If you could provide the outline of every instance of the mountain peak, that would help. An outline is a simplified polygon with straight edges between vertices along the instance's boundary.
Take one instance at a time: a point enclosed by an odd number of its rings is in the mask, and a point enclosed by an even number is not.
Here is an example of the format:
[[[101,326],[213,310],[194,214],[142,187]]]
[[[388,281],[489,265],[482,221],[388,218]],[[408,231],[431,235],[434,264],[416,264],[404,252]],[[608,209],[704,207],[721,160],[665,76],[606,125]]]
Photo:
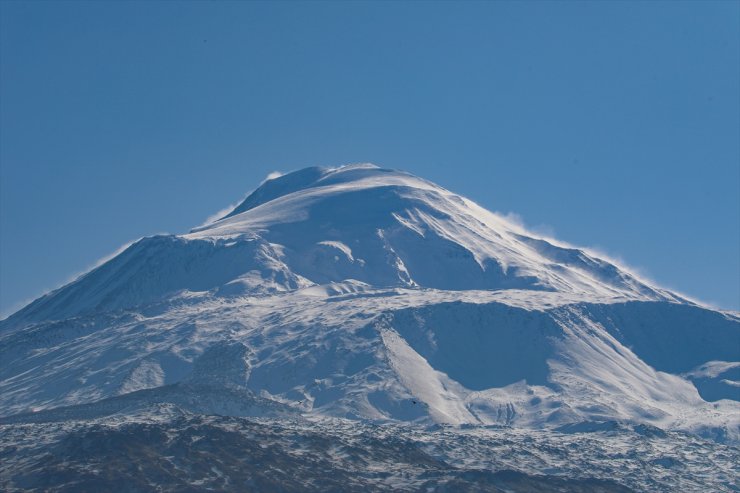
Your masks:
[[[520,290],[558,293],[583,299],[681,300],[670,292],[650,286],[622,268],[580,249],[566,247],[534,235],[467,199],[408,173],[367,164],[357,164],[334,168],[309,167],[264,182],[226,217],[182,235],[167,235],[141,239],[119,255],[75,281],[37,300],[16,315],[33,321],[82,314],[90,311],[129,308],[166,299],[184,291],[212,296],[253,296],[349,282],[355,287],[453,290]]]
[[[389,178],[388,185],[399,182],[394,179],[401,175],[410,180],[414,176],[395,170],[382,168],[372,163],[356,163],[333,168],[316,166],[304,168],[272,178],[268,178],[229,213],[218,221],[240,214],[275,199],[294,193],[312,188],[331,185],[356,183],[371,178],[376,186],[383,183],[383,178]]]
[[[738,320],[691,304],[665,290],[654,287],[605,259],[533,234],[465,198],[405,172],[368,165],[352,165],[339,168],[308,168],[265,181],[228,216],[190,233],[143,238],[112,259],[0,322],[0,403],[10,414],[32,410],[31,419],[45,419],[43,407],[72,405],[46,417],[114,413],[160,402],[206,413],[312,413],[316,415],[460,424],[495,424],[542,427],[591,426],[594,421],[633,420],[738,438],[736,388]]]

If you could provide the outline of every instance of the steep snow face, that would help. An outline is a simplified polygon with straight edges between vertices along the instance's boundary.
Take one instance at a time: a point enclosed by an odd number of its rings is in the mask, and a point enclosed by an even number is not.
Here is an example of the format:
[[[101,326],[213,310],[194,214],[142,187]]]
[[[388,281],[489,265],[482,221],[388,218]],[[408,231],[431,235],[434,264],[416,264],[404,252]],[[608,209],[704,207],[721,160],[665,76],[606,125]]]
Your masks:
[[[25,322],[64,318],[94,311],[128,308],[163,299],[176,292],[213,292],[223,296],[259,295],[354,279],[374,287],[417,287],[447,290],[488,290],[519,289],[578,294],[590,297],[677,301],[681,299],[670,292],[649,286],[629,273],[582,250],[560,246],[533,235],[464,198],[411,174],[364,164],[331,169],[309,168],[266,181],[227,216],[182,236],[161,236],[141,239],[118,256],[69,285],[40,299],[11,319]]]

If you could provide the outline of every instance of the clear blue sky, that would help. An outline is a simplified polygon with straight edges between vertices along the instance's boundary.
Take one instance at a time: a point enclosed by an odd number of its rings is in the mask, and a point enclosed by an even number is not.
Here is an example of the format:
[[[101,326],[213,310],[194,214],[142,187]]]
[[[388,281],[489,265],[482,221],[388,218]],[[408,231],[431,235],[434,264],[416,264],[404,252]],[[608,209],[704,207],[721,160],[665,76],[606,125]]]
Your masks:
[[[740,2],[698,2],[344,3],[0,2],[0,314],[58,285],[131,239],[160,232],[182,233],[240,197],[272,171],[364,161],[407,170],[467,196],[491,210],[518,213],[528,223],[577,245],[596,246],[634,266],[660,284],[727,308],[740,309]]]

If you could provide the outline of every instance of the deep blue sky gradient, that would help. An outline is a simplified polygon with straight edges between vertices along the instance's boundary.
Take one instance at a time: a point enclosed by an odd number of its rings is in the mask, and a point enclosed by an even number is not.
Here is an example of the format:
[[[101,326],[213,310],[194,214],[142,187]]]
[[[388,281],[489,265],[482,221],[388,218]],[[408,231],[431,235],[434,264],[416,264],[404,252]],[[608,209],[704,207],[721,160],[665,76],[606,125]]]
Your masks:
[[[594,246],[622,259],[659,283],[731,310],[740,308],[740,2],[632,2],[345,3],[3,2],[0,10],[0,314],[79,273],[127,241],[159,232],[183,233],[256,186],[270,171],[368,161],[418,174],[496,211],[517,213],[529,224],[576,245]]]

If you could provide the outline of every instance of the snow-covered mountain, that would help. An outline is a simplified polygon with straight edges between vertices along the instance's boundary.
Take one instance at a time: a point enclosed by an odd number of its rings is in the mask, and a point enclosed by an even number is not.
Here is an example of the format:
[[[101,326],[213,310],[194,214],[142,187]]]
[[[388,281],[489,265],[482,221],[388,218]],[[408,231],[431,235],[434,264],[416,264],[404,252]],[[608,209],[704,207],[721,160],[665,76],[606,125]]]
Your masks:
[[[252,295],[293,291],[301,288],[347,281],[379,288],[430,288],[449,291],[518,289],[572,294],[577,296],[662,301],[683,301],[679,297],[665,290],[654,288],[614,265],[574,248],[565,248],[539,238],[465,199],[429,182],[403,172],[382,169],[372,165],[353,165],[335,169],[309,168],[266,181],[229,214],[186,235],[144,237],[115,258],[67,286],[40,299],[11,318],[15,322],[33,322],[132,307],[165,299],[179,291],[208,292],[223,296]]]
[[[583,250],[542,238],[456,194],[410,174],[366,164],[333,168],[308,168],[266,181],[226,216],[184,234],[142,238],[110,260],[0,322],[0,422],[19,423],[92,419],[172,406],[195,413],[244,416],[360,419],[364,422],[493,426],[568,432],[609,427],[611,423],[685,431],[730,444],[740,441],[740,315],[713,310],[646,282],[618,265]]]

